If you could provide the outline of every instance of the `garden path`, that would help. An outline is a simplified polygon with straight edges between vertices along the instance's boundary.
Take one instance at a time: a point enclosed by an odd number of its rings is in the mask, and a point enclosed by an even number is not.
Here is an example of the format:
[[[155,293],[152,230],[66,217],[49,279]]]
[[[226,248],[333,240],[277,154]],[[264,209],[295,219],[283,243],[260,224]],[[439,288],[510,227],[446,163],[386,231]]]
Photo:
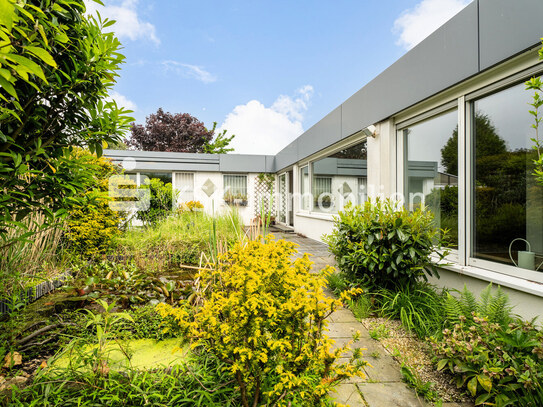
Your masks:
[[[354,407],[425,407],[430,405],[417,395],[415,391],[407,386],[402,380],[402,376],[398,362],[392,357],[391,352],[378,341],[371,338],[367,328],[358,321],[349,309],[340,309],[332,314],[329,318],[328,329],[328,336],[335,340],[335,346],[341,346],[352,339],[352,334],[358,330],[361,334],[360,340],[350,347],[363,349],[363,357],[372,365],[365,368],[366,378],[355,377],[339,385],[331,395],[335,402]],[[315,271],[321,270],[328,265],[335,265],[335,261],[329,252],[326,244],[290,233],[275,233],[275,237],[291,241],[299,245],[296,257],[300,257],[305,253],[311,254],[311,259],[314,263],[313,267]],[[443,407],[467,407],[471,404],[443,403]],[[328,295],[333,296],[330,291]]]

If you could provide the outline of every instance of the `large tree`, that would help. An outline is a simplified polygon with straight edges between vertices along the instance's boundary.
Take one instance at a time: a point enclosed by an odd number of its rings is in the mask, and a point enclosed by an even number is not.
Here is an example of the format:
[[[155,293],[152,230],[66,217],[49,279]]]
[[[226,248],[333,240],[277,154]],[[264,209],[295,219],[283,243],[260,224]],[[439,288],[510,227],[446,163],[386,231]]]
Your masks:
[[[197,153],[225,153],[234,150],[227,147],[234,136],[226,137],[226,130],[218,134],[214,141],[216,122],[210,131],[205,127],[203,123],[193,116],[187,113],[172,114],[168,112],[164,112],[162,108],[159,108],[156,114],[152,114],[147,117],[145,126],[141,125],[132,124],[131,129],[131,138],[126,142],[130,147],[137,150],[150,151],[178,152]]]
[[[113,85],[124,56],[119,53],[120,43],[113,33],[104,33],[103,29],[114,22],[86,15],[84,0],[0,0],[0,189],[2,193],[0,199],[0,246],[10,244],[8,236],[13,228],[25,226],[20,222],[31,211],[41,211],[48,219],[46,226],[77,203],[92,180],[92,172],[86,163],[72,159],[70,152],[73,146],[84,146],[101,156],[103,143],[117,141],[132,119],[126,115],[129,111],[118,108],[115,102],[105,102]]]

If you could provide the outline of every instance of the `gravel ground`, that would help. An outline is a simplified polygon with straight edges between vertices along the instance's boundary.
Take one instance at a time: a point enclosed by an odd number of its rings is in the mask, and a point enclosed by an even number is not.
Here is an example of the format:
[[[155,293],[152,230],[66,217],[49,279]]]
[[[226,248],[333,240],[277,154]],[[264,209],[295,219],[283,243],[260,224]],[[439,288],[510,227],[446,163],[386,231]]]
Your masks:
[[[367,318],[360,321],[370,332],[381,325],[387,328],[381,331],[387,333],[389,337],[382,337],[378,339],[399,363],[404,363],[424,381],[434,383],[433,389],[436,391],[444,402],[468,402],[472,400],[469,397],[461,392],[452,381],[452,376],[444,372],[440,372],[435,369],[432,362],[431,349],[430,344],[419,339],[413,334],[405,330],[402,326],[400,321],[381,318]]]

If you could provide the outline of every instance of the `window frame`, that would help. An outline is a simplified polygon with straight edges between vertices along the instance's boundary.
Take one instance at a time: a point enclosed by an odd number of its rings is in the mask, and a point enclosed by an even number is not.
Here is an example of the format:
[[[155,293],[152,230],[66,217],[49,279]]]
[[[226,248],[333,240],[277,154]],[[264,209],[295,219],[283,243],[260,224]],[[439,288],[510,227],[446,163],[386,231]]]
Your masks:
[[[188,193],[192,195],[192,199],[188,200],[186,199],[182,202],[193,201],[195,200],[195,174],[194,172],[186,171],[175,171],[172,175],[172,188],[175,190],[179,191],[178,186],[176,181],[177,175],[190,176],[192,179],[192,183],[191,187],[184,193]],[[178,193],[178,201],[182,200],[181,199],[181,195],[182,194]]]
[[[299,191],[298,191],[300,195],[298,211],[306,214],[310,213],[313,209],[312,204],[312,199],[308,199],[308,209],[304,208],[304,194],[311,193],[311,172],[310,168],[311,166],[309,162],[303,165],[299,166],[298,170],[299,174]],[[307,188],[308,186],[308,191],[303,192],[304,181],[302,171],[307,168],[308,183]]]
[[[222,176],[223,184],[223,189],[222,200],[228,205],[230,205],[247,206],[249,201],[248,194],[248,174],[232,173],[223,173],[223,178]],[[243,202],[240,204],[233,203],[229,203],[224,199],[226,195],[226,177],[243,177],[245,181],[245,204],[243,204]]]

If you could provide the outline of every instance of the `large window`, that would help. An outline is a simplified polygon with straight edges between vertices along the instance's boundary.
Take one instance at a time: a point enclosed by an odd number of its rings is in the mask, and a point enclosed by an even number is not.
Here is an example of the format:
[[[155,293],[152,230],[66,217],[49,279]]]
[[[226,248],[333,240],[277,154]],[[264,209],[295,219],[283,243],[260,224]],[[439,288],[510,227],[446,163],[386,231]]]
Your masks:
[[[315,161],[312,165],[312,184],[313,206],[312,210],[318,212],[336,212],[342,209],[347,202],[351,202],[355,204],[359,204],[365,201],[367,193],[366,189],[367,169],[367,147],[366,140],[353,146],[337,152],[319,160]]]
[[[224,199],[227,204],[234,204],[243,206],[247,205],[247,175],[224,175]]]
[[[471,130],[473,135],[471,144],[473,169],[472,182],[473,211],[472,256],[477,259],[489,260],[510,265],[518,265],[525,269],[536,270],[543,261],[543,187],[535,180],[533,161],[536,157],[536,151],[532,149],[531,138],[535,137],[535,130],[531,127],[533,119],[528,110],[531,95],[522,84],[515,86],[475,101],[472,105],[471,114]]]
[[[453,110],[404,129],[403,133],[407,159],[406,178],[406,201],[411,211],[423,204],[434,213],[436,227],[449,230],[447,242],[450,247],[458,248],[458,141],[457,110]]]

